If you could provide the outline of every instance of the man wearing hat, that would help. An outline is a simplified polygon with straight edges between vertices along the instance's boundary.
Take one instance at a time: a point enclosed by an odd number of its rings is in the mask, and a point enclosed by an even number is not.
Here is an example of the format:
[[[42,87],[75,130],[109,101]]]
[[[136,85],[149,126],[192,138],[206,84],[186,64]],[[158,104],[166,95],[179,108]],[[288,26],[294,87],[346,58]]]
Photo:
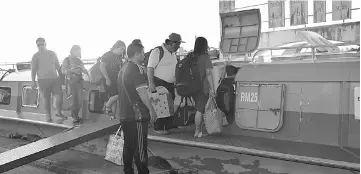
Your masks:
[[[155,92],[155,87],[160,86],[164,86],[171,94],[174,101],[175,97],[175,91],[174,87],[175,79],[175,69],[177,62],[176,52],[180,48],[180,44],[185,42],[183,42],[180,35],[176,33],[171,33],[165,41],[165,43],[161,46],[164,52],[163,57],[159,61],[160,50],[156,47],[150,54],[148,63],[147,67],[147,71],[149,86],[149,92]],[[173,121],[171,116],[163,118],[158,118],[154,125],[154,129],[156,133],[161,134],[169,134],[168,130],[173,127]]]
[[[44,38],[37,38],[36,43],[38,48],[38,52],[34,54],[31,61],[32,75],[32,80],[33,86],[32,84],[33,90],[37,85],[35,81],[35,77],[37,76],[39,89],[43,97],[46,113],[46,119],[48,122],[52,122],[51,111],[51,99],[52,93],[56,98],[56,105],[57,113],[54,115],[62,118],[66,118],[61,112],[63,98],[61,86],[61,78],[60,80],[61,70],[59,61],[56,55],[53,51],[46,49],[46,43]]]

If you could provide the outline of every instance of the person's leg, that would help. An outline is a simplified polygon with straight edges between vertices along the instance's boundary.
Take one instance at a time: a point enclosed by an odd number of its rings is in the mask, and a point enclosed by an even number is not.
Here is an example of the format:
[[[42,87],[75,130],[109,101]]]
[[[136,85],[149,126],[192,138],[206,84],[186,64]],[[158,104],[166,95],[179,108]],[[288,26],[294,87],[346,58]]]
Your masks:
[[[51,114],[51,87],[49,79],[39,79],[38,82],[40,93],[42,94],[43,98],[44,107],[46,112],[46,119],[49,123],[50,122],[52,121]]]
[[[62,91],[60,78],[58,77],[59,78],[54,78],[52,83],[53,83],[52,86],[52,93],[55,95],[56,99],[56,116],[61,117],[66,117],[61,113],[63,101],[63,93]]]
[[[115,111],[116,107],[115,109],[116,103],[116,102],[118,99],[118,95],[115,95],[111,96],[106,104],[107,109],[108,108],[111,108],[112,113],[115,113],[116,109]]]
[[[106,113],[110,115],[110,116],[114,116],[114,114],[116,110],[115,104],[118,98],[117,92],[117,88],[116,83],[115,81],[113,85],[112,83],[112,85],[107,87],[107,91],[110,97],[109,98],[105,105]]]
[[[136,139],[137,141],[137,127],[135,122],[126,122],[122,123],[122,128],[124,135],[123,157],[123,163],[124,165],[123,170],[125,174],[134,174],[133,164],[133,160],[134,154],[137,148]]]
[[[71,94],[71,99],[72,105],[71,110],[71,114],[73,118],[73,123],[80,123],[81,121],[81,120],[79,116],[79,112],[82,105],[82,87],[81,83],[76,83],[71,85],[72,86],[71,91],[74,91]]]
[[[147,139],[148,131],[148,123],[146,122],[138,122],[136,123],[137,133],[137,147],[138,147],[135,153],[135,163],[137,167],[138,171],[139,174],[149,174],[148,163],[147,145],[148,145]]]
[[[208,94],[204,94],[202,93],[197,95],[193,97],[192,97],[195,102],[196,113],[195,116],[195,130],[194,137],[200,137],[202,136],[203,122],[203,115],[205,111],[205,107],[208,100],[209,96]]]

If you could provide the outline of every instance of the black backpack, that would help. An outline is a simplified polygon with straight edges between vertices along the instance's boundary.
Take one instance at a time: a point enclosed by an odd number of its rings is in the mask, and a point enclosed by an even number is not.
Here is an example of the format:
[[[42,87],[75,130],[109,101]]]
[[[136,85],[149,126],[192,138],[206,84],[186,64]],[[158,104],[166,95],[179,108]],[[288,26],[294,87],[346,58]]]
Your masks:
[[[220,110],[226,114],[227,122],[229,123],[233,123],[234,119],[235,107],[235,98],[234,79],[232,78],[222,78],[219,85],[217,88],[216,95],[216,103]]]
[[[194,53],[189,53],[186,57],[178,62],[176,66],[175,73],[176,82],[175,84],[176,90],[178,95],[182,97],[189,97],[200,92],[203,88],[203,84],[198,70],[197,63],[197,58],[192,54]]]
[[[145,56],[143,63],[143,66],[147,67],[150,55],[153,50],[158,48],[160,50],[159,61],[160,62],[164,55],[164,51],[162,46],[158,46],[152,49],[148,52],[144,54]]]

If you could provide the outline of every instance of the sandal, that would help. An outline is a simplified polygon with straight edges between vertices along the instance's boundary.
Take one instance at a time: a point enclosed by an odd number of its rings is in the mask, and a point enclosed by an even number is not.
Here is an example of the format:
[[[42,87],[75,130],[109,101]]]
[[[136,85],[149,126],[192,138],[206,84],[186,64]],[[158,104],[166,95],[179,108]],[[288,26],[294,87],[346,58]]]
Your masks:
[[[82,123],[82,119],[81,118],[77,118],[73,120],[73,123],[76,124],[81,124]]]
[[[55,116],[63,119],[68,119],[68,117],[67,117],[60,113],[61,114],[55,114]]]
[[[105,105],[104,110],[104,114],[106,114],[110,116],[114,116],[114,113],[113,113],[111,108],[110,107],[106,107]]]

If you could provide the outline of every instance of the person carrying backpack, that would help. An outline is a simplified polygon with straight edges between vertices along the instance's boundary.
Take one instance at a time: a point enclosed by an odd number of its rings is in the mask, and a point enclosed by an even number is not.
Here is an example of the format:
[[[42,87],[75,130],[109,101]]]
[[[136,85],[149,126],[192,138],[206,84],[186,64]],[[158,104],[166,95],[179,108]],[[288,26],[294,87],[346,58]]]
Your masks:
[[[88,71],[85,69],[84,64],[81,60],[81,50],[80,46],[76,45],[75,45],[71,48],[70,52],[70,56],[66,57],[63,61],[61,68],[62,72],[66,77],[66,81],[67,89],[68,96],[71,101],[71,115],[73,119],[73,123],[80,123],[81,119],[78,114],[79,114],[80,109],[82,108],[83,98],[83,80],[82,75],[83,73],[88,74]]]
[[[195,123],[196,127],[195,130],[194,137],[201,137],[202,135],[203,115],[205,111],[205,107],[208,100],[210,96],[214,98],[215,94],[213,79],[213,73],[212,71],[213,67],[212,63],[208,54],[208,44],[207,40],[203,37],[198,37],[195,42],[194,48],[193,52],[187,55],[187,57],[178,63],[176,69],[176,83],[177,93],[182,97],[191,97],[195,102],[195,107],[196,111],[195,118]]]
[[[145,61],[144,61],[147,66],[147,73],[149,85],[149,92],[155,92],[155,88],[158,86],[164,86],[171,94],[174,101],[175,97],[175,91],[174,87],[175,77],[175,69],[177,62],[177,58],[176,53],[179,48],[181,43],[185,43],[182,40],[180,35],[176,33],[171,33],[167,39],[166,39],[164,44],[159,47],[157,47],[151,51],[149,56],[149,60],[147,59],[147,55],[145,55]],[[154,127],[155,132],[159,134],[169,134],[168,130],[173,127],[173,123],[172,116],[160,118],[155,122]]]

